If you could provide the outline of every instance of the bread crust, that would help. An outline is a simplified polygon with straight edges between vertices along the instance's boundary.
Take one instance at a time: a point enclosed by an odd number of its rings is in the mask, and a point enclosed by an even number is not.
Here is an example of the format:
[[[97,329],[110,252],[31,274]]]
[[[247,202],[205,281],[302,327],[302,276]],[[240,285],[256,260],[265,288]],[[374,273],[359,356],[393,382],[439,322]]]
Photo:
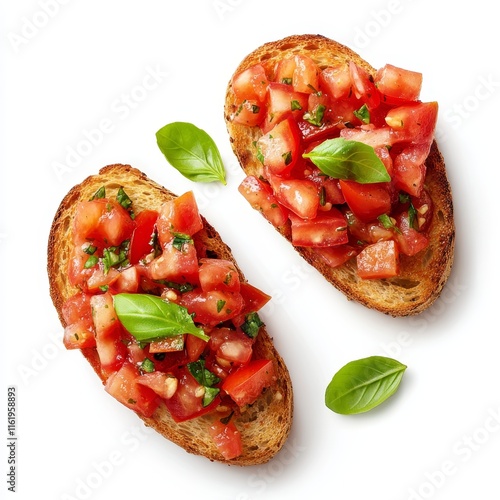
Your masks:
[[[254,346],[255,356],[273,360],[277,381],[273,387],[267,389],[255,403],[234,420],[241,433],[244,453],[232,460],[224,460],[206,431],[211,416],[203,417],[180,423],[174,421],[165,406],[160,406],[150,419],[138,414],[145,424],[153,428],[166,438],[193,454],[201,455],[212,461],[218,461],[232,465],[245,466],[266,463],[281,449],[290,431],[293,414],[293,396],[291,380],[284,361],[275,348],[266,328],[262,326]],[[90,176],[69,191],[62,201],[54,217],[49,236],[47,266],[51,297],[63,327],[67,326],[62,315],[64,301],[80,290],[69,283],[67,270],[72,248],[72,223],[78,202],[89,199],[104,184],[108,196],[113,196],[121,185],[133,201],[136,214],[145,209],[158,209],[163,202],[173,199],[177,195],[151,180],[143,173],[129,165],[116,164],[103,167],[97,175]],[[229,248],[214,228],[202,217],[204,227],[200,235],[209,250],[221,258],[231,260],[239,271],[241,280],[245,279]],[[96,349],[92,348],[80,351],[104,383],[106,378],[101,369]]]
[[[327,265],[318,255],[303,247],[294,247],[302,257],[350,300],[357,301],[365,306],[395,317],[419,314],[429,307],[439,296],[450,274],[454,257],[455,231],[452,195],[444,160],[434,140],[426,163],[427,173],[425,186],[433,201],[434,209],[429,238],[431,243],[419,258],[401,257],[401,276],[382,280],[363,280],[358,277],[354,260],[334,269]],[[321,35],[291,35],[283,39],[264,44],[246,56],[235,70],[234,75],[256,64],[260,64],[265,68],[268,78],[272,79],[276,63],[285,56],[291,54],[303,54],[312,58],[321,68],[353,61],[374,76],[376,70],[351,49]],[[224,116],[233,151],[246,174],[259,176],[262,166],[253,151],[253,143],[262,135],[258,127],[251,128],[233,123],[231,119],[236,110],[235,99],[231,83],[232,77],[227,86],[224,109]],[[290,224],[277,230],[291,243]]]

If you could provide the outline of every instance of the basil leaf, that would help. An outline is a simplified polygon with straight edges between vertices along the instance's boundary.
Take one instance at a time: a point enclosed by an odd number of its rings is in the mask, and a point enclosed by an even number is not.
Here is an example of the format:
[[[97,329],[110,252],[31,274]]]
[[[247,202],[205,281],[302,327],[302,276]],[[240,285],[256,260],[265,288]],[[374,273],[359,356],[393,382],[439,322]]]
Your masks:
[[[185,307],[172,302],[166,302],[158,297],[146,294],[133,294],[121,293],[114,296],[114,305],[116,313],[124,328],[140,342],[149,342],[163,338],[189,333],[208,342],[209,338],[202,329],[195,326],[192,318]]]
[[[394,359],[378,356],[373,356],[348,363],[335,374],[325,392],[325,403],[328,408],[339,414],[356,414],[368,411],[382,403],[396,391],[407,367]]]
[[[202,402],[202,406],[205,407],[212,403],[215,398],[220,391],[220,389],[212,386],[220,382],[220,378],[205,368],[205,361],[200,359],[200,360],[193,362],[187,364],[188,369],[198,383],[204,387],[204,392]]]
[[[387,182],[391,179],[383,163],[377,155],[372,147],[360,142],[349,140],[340,137],[333,139],[328,139],[321,143],[308,153],[302,155],[303,157],[308,158],[325,174],[335,179],[350,180],[356,181],[360,183],[370,183]]]
[[[198,182],[206,182],[219,181],[226,185],[225,170],[220,153],[213,139],[203,130],[190,123],[182,122],[172,122],[156,132],[157,143],[159,148],[166,158],[168,162],[184,176],[190,180]]]

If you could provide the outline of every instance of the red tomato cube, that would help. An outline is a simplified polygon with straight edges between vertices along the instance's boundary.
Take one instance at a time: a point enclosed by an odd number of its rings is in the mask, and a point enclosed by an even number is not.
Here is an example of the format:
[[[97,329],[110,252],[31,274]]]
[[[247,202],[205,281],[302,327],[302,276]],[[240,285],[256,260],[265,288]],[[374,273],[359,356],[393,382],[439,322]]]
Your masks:
[[[382,241],[367,246],[357,255],[357,267],[358,275],[363,279],[382,279],[397,276],[399,272],[399,251],[396,242],[392,240]]]

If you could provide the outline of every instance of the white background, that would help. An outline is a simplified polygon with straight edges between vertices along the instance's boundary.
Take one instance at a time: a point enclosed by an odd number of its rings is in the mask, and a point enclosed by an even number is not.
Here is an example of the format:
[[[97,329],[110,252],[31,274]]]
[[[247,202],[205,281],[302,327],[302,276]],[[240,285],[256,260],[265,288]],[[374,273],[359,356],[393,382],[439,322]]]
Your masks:
[[[54,500],[129,498],[196,498],[227,500],[294,498],[335,498],[343,500],[498,499],[500,495],[500,370],[498,336],[498,131],[500,80],[496,16],[487,0],[477,0],[470,6],[430,0],[359,0],[355,2],[243,0],[125,0],[4,0],[0,6],[1,214],[0,218],[2,415],[1,496],[7,498]],[[81,355],[61,348],[62,331],[50,300],[45,266],[48,231],[60,200],[71,187],[106,164],[130,163],[178,194],[193,188],[201,209],[231,247],[249,281],[275,297],[262,314],[290,370],[295,390],[295,420],[285,451],[266,465],[248,468],[228,467],[191,455],[143,427],[138,418],[107,395]],[[236,191],[243,176],[230,149],[223,119],[225,86],[238,62],[259,44],[297,33],[319,33],[350,46],[376,67],[389,63],[424,73],[422,99],[439,101],[438,137],[453,188],[457,235],[455,267],[441,298],[429,311],[415,318],[393,319],[351,303],[313,271]],[[409,366],[397,395],[364,416],[339,416],[323,406],[324,391],[333,374],[348,361],[371,355],[392,356]],[[206,130],[218,144],[226,166],[229,184],[192,184],[170,167],[156,146],[155,131],[175,120],[191,122]],[[17,479],[15,496],[7,490],[7,389],[17,387]]]

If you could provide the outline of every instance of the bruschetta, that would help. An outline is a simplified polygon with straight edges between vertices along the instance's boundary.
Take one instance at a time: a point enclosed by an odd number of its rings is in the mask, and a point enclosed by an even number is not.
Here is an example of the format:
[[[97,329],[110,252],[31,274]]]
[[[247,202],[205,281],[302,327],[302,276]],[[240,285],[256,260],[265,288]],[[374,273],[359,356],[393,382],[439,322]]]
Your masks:
[[[258,313],[271,297],[246,281],[229,248],[199,211],[192,190],[178,197],[129,165],[116,164],[105,167],[70,190],[61,203],[53,220],[48,243],[48,272],[51,296],[64,330],[63,343],[69,349],[80,350],[102,381],[107,392],[162,435],[191,453],[232,465],[246,466],[267,462],[281,449],[290,431],[293,411],[292,385],[285,363],[277,351]]]
[[[423,74],[388,64],[377,70],[347,47],[321,35],[296,35],[262,45],[246,56],[235,70],[227,86],[224,115],[233,150],[246,175],[239,188],[252,207],[260,211],[309,263],[348,298],[392,316],[407,316],[422,312],[436,300],[448,279],[453,263],[455,234],[452,194],[443,159],[435,140],[438,103],[419,100]]]

